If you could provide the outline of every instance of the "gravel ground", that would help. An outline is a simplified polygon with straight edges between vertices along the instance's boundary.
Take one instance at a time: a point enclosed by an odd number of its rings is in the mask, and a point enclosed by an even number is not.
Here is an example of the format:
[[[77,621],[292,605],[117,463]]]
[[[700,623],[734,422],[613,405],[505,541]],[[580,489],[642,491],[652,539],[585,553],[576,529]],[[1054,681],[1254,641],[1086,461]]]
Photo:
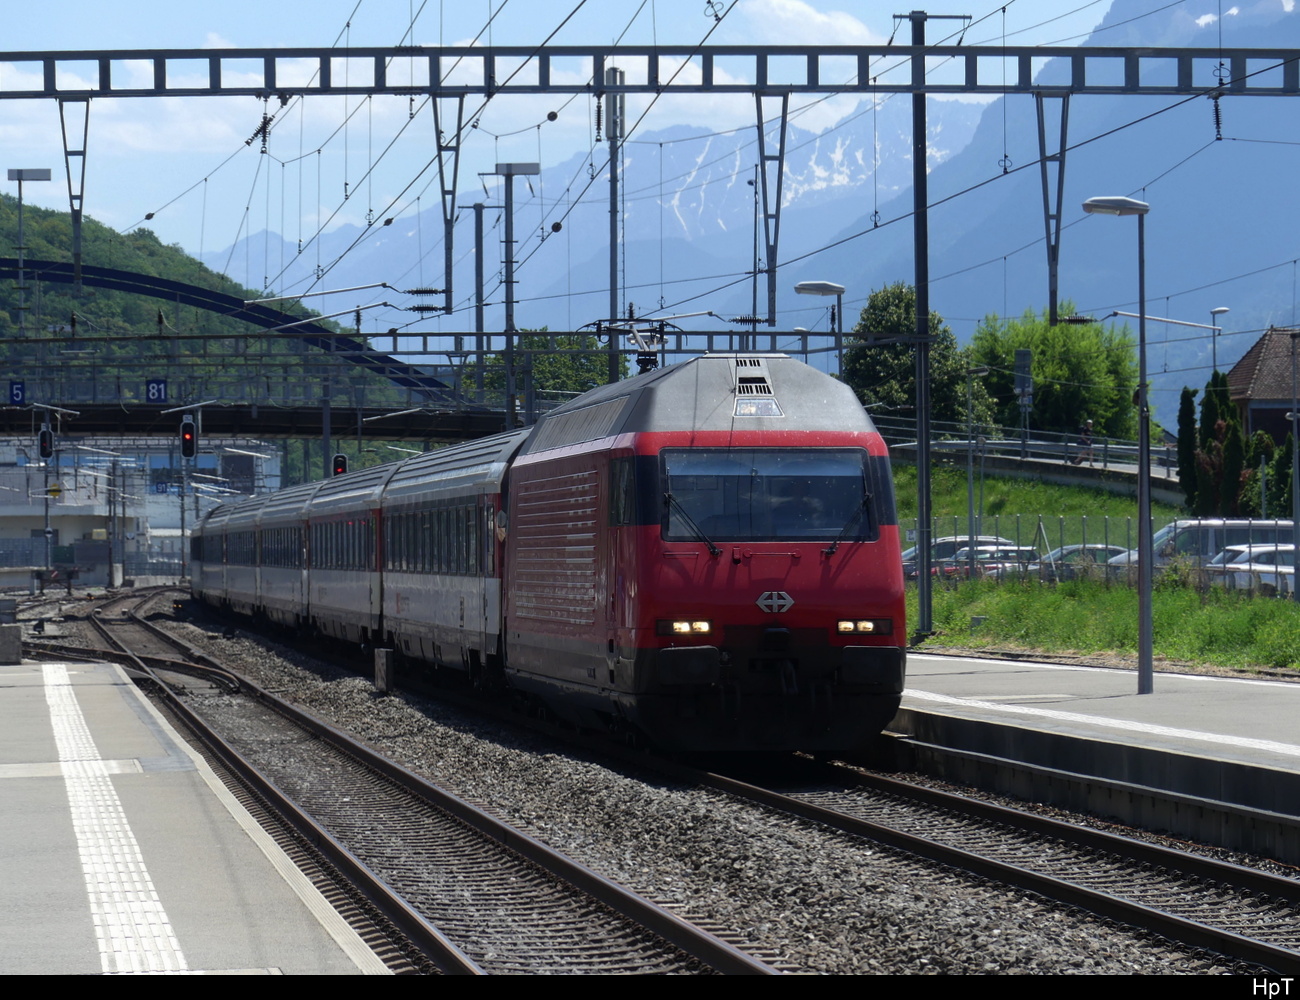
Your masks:
[[[801,821],[783,818],[710,791],[679,787],[612,768],[526,732],[406,695],[377,696],[366,681],[249,635],[213,641],[213,632],[189,625],[194,640],[267,687],[358,734],[384,753],[596,869],[689,917],[725,931],[753,950],[807,973],[1227,973],[1249,971],[1115,925],[1087,914],[904,857],[866,841],[856,843]]]

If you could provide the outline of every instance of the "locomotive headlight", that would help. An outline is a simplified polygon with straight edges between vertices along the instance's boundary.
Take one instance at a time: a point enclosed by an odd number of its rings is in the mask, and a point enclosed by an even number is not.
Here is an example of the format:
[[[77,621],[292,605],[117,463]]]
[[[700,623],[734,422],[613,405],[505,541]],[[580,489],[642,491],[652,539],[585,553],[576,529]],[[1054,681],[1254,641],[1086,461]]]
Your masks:
[[[676,636],[708,634],[711,630],[711,622],[704,620],[658,620],[657,625],[657,634],[662,635],[672,635]]]
[[[841,634],[892,634],[892,619],[858,619],[856,620],[841,620],[837,622],[837,632]]]

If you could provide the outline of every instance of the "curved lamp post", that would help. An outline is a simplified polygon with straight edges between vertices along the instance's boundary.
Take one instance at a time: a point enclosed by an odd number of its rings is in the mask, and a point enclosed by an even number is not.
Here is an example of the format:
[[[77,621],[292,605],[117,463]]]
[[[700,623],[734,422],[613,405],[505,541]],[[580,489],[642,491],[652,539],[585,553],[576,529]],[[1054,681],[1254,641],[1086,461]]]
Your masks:
[[[843,372],[843,330],[842,301],[845,291],[845,287],[836,283],[825,281],[804,281],[796,284],[795,291],[799,294],[822,296],[834,296],[836,301],[834,328],[835,343],[838,371],[841,376]]]
[[[1215,325],[1218,317],[1229,312],[1229,307],[1217,307],[1210,310],[1211,319],[1212,353],[1212,372],[1217,374],[1217,335],[1223,330],[1221,326]]]

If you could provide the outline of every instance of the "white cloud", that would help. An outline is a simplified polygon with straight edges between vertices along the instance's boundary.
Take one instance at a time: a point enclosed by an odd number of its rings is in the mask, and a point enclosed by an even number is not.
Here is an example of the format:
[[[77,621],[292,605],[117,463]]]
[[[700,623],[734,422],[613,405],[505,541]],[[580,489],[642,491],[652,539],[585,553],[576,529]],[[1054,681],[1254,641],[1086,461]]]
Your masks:
[[[887,40],[873,32],[860,20],[843,11],[820,11],[801,0],[752,0],[740,8],[754,40],[774,44],[825,44],[832,42],[837,45],[880,44]]]

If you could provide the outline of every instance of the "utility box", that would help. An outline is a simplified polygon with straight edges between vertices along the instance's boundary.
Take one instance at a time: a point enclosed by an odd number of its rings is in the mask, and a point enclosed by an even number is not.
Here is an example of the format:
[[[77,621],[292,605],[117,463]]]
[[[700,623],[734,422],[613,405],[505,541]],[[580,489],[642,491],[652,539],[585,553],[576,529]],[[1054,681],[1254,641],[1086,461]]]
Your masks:
[[[14,624],[0,624],[0,664],[11,665],[20,664],[22,660],[22,630],[20,625]]]

